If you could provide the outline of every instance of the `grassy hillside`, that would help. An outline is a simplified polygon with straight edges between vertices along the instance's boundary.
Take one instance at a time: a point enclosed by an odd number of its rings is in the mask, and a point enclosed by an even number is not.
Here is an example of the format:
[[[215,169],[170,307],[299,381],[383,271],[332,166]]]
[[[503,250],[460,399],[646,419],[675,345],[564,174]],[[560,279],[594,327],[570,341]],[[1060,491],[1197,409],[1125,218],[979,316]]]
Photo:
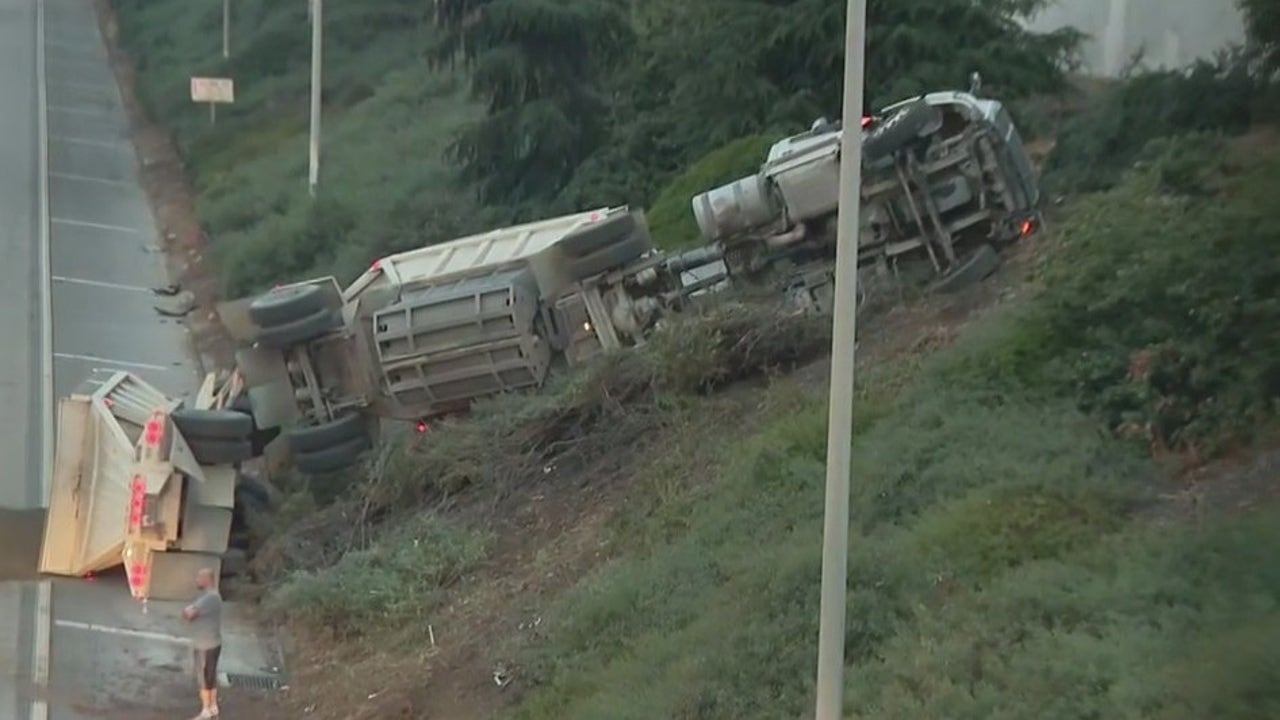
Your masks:
[[[454,130],[477,114],[456,74],[428,69],[422,52],[436,33],[421,2],[333,3],[326,8],[325,95],[320,196],[313,203],[306,189],[310,50],[306,3],[237,0],[233,5],[233,53],[229,62],[221,58],[221,2],[114,1],[122,35],[138,67],[139,95],[151,113],[172,130],[199,192],[199,213],[213,244],[226,292],[236,295],[303,275],[332,272],[347,280],[381,254],[443,239],[485,224],[466,194],[457,190],[454,171],[441,155]],[[217,125],[210,125],[207,108],[191,104],[187,82],[192,75],[230,76],[236,80],[237,103],[219,110]]]
[[[851,546],[849,718],[1033,717],[1253,718],[1280,709],[1280,570],[1267,558],[1280,536],[1280,513],[1273,507],[1248,519],[1213,517],[1198,525],[1153,523],[1171,486],[1148,452],[1195,453],[1274,421],[1280,378],[1276,263],[1269,249],[1280,234],[1280,213],[1269,198],[1280,185],[1280,153],[1272,136],[1261,158],[1256,145],[1237,148],[1228,161],[1187,161],[1183,153],[1213,141],[1195,136],[1173,143],[1154,165],[1112,192],[1080,204],[1043,267],[1043,288],[1035,301],[976,326],[958,346],[930,359],[888,411],[861,415],[855,447],[854,539]],[[541,683],[512,716],[528,718],[796,717],[808,707],[816,629],[825,412],[820,398],[747,440],[726,446],[717,482],[670,498],[621,540],[628,551],[565,595],[543,642],[528,648]]]
[[[919,362],[874,366],[862,376],[855,451],[854,531],[848,624],[849,718],[1256,718],[1280,709],[1280,572],[1270,555],[1280,538],[1280,509],[1263,501],[1277,490],[1271,475],[1246,493],[1220,473],[1198,492],[1239,492],[1203,511],[1174,498],[1185,486],[1175,470],[1272,434],[1280,388],[1280,268],[1271,251],[1280,233],[1280,138],[1261,132],[1232,142],[1195,133],[1163,141],[1113,190],[1077,199],[1050,238],[1024,296],[969,327],[955,345]],[[820,350],[823,337],[789,325],[712,316],[658,338],[650,350],[618,360],[541,397],[498,400],[433,432],[428,443],[395,450],[382,471],[302,535],[286,535],[282,547],[315,547],[316,530],[359,507],[390,531],[331,567],[322,557],[281,585],[270,604],[304,637],[336,628],[361,658],[371,645],[413,644],[427,622],[449,627],[459,603],[484,602],[483,575],[538,577],[561,549],[532,530],[494,544],[489,522],[468,514],[426,512],[404,526],[405,510],[466,493],[594,507],[608,518],[590,569],[538,594],[515,593],[510,609],[539,616],[536,633],[500,614],[487,621],[481,657],[520,669],[503,714],[518,719],[739,718],[802,716],[810,702],[816,628],[826,395],[782,381],[756,391],[737,417],[697,398],[709,378],[727,378]],[[635,483],[624,499],[596,506],[597,467],[629,439],[645,438],[608,482]],[[418,538],[436,538],[427,578],[411,569]],[[484,717],[474,696],[459,696],[466,717]],[[561,463],[584,471],[544,475]],[[407,654],[393,662],[435,665]]]

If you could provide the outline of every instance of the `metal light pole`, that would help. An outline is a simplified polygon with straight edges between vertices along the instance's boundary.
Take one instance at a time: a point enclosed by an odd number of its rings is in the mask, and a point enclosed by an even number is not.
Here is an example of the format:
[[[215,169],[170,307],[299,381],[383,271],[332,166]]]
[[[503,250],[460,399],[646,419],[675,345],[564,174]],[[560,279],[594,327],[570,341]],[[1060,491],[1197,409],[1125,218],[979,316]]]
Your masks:
[[[314,198],[319,177],[320,155],[322,73],[322,0],[310,0],[312,35],[310,131],[309,168],[309,192]]]
[[[862,141],[861,125],[864,85],[866,0],[847,0],[844,82],[840,160],[832,355],[830,381],[821,598],[816,691],[816,720],[838,720],[843,717],[845,619],[847,596],[848,550],[854,391],[855,354]]]
[[[230,35],[231,31],[230,27],[231,23],[230,0],[223,0],[223,23],[222,46],[222,52],[224,59],[230,58]]]

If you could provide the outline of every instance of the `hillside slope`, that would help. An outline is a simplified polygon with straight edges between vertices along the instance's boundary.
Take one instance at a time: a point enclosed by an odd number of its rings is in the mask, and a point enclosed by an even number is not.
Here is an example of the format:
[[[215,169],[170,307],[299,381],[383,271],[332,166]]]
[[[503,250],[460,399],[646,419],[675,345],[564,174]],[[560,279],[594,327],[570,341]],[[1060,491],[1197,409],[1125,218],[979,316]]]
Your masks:
[[[1115,190],[1074,200],[1049,236],[1013,256],[1000,276],[970,295],[901,309],[866,323],[855,455],[855,533],[851,548],[849,717],[1027,717],[1254,718],[1280,703],[1274,671],[1280,661],[1280,575],[1269,554],[1280,538],[1276,456],[1242,449],[1273,440],[1280,342],[1274,241],[1280,236],[1280,214],[1271,198],[1280,181],[1280,137],[1261,130],[1231,143],[1194,134],[1169,141]],[[351,497],[284,535],[264,557],[304,567],[273,592],[268,605],[291,623],[303,659],[289,705],[314,717],[733,718],[802,716],[808,704],[816,628],[825,408],[824,365],[701,400],[698,380],[725,357],[684,331],[642,359],[607,365],[540,398],[501,399],[432,433],[427,442],[398,449]],[[756,332],[752,347],[806,347],[806,340],[778,329]],[[741,328],[714,316],[693,321],[724,330],[725,347],[741,347]],[[339,517],[365,530],[336,538],[330,529]]]

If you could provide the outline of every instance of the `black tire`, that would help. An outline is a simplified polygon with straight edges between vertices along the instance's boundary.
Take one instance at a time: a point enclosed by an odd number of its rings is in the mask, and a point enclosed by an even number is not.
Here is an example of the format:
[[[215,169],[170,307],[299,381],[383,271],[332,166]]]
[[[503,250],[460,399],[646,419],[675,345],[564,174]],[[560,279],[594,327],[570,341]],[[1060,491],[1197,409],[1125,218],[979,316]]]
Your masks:
[[[269,509],[272,505],[270,493],[265,484],[253,477],[242,475],[238,478],[235,490],[235,504],[258,511]]]
[[[961,263],[933,285],[934,291],[944,293],[957,292],[980,282],[997,270],[1000,264],[1000,257],[994,248],[988,244],[983,244],[977,248]]]
[[[638,229],[638,224],[631,212],[588,226],[564,238],[558,244],[570,258],[581,258],[591,255],[632,235]]]
[[[344,442],[367,435],[366,423],[362,415],[354,413],[340,417],[333,421],[313,426],[291,428],[286,431],[290,446],[295,454],[309,453],[331,447]]]
[[[221,572],[221,576],[226,577],[235,577],[240,576],[246,573],[248,569],[248,558],[247,553],[244,549],[234,548],[230,548],[222,555]]]
[[[230,410],[248,415],[252,419],[253,413],[252,400],[247,390],[236,397],[228,406]]]
[[[636,233],[624,239],[603,247],[589,255],[573,259],[568,270],[575,279],[582,280],[609,270],[622,267],[638,258],[652,248],[644,235]]]
[[[339,327],[340,323],[335,311],[324,308],[312,314],[290,323],[263,329],[259,334],[257,340],[260,345],[274,349],[285,349],[325,335]]]
[[[325,474],[346,468],[356,463],[362,454],[372,446],[367,437],[359,437],[331,447],[307,453],[295,454],[294,463],[298,470],[307,474]]]
[[[318,285],[299,285],[291,287],[276,289],[263,294],[253,299],[250,303],[248,311],[251,318],[258,326],[264,330],[290,324],[312,315],[325,307],[325,294]]]
[[[922,131],[938,120],[940,111],[929,105],[923,100],[918,100],[896,111],[878,125],[874,127],[864,140],[862,150],[864,161],[870,163],[877,161],[900,151],[917,139]]]
[[[219,410],[180,408],[171,413],[171,417],[179,432],[190,441],[195,438],[212,439],[240,440],[248,437],[253,430],[252,418],[242,413],[231,410]]]
[[[253,458],[252,445],[246,440],[209,439],[197,438],[186,439],[196,461],[204,465],[223,465],[240,463]]]

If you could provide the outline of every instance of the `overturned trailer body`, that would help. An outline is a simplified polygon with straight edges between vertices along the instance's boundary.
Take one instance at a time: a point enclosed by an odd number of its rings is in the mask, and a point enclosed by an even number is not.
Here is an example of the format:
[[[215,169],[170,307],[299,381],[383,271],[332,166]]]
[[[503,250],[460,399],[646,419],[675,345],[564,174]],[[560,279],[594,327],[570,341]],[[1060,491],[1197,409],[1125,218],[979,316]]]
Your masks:
[[[281,287],[263,295],[224,303],[217,309],[225,327],[240,343],[236,361],[248,385],[254,417],[259,427],[284,427],[285,444],[296,466],[305,472],[325,472],[348,466],[370,446],[380,420],[422,421],[466,409],[476,398],[539,386],[554,366],[576,366],[603,351],[640,344],[657,321],[686,295],[654,246],[642,213],[615,206],[490,231],[385,257],[343,289],[332,276]]]
[[[210,377],[193,407],[170,398],[137,376],[123,371],[97,370],[69,396],[59,401],[55,461],[39,567],[42,573],[79,577],[124,565],[132,595],[140,599],[176,599],[188,596],[195,571],[204,567],[220,572],[229,547],[234,509],[240,496],[238,464],[254,455],[251,420],[247,414],[214,406],[236,391],[226,384],[216,389]]]

